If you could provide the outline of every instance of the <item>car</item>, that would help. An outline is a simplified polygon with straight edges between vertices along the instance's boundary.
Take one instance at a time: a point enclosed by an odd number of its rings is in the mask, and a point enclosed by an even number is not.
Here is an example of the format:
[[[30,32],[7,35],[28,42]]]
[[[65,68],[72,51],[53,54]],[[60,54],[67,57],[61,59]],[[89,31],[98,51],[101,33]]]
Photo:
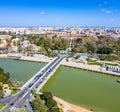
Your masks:
[[[32,107],[32,102],[30,101],[29,102],[29,103]]]
[[[32,96],[33,95],[31,91],[30,96]]]
[[[53,69],[48,70],[51,72],[52,70]]]
[[[11,106],[15,104],[13,103],[10,104]]]

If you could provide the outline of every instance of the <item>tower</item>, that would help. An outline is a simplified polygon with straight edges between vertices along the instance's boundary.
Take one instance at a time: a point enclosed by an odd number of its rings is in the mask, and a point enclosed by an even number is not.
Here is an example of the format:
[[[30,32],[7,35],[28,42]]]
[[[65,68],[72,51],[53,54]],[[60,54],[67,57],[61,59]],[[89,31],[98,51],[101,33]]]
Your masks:
[[[67,50],[68,53],[71,53],[72,51],[74,41],[73,38],[70,38],[69,48]]]

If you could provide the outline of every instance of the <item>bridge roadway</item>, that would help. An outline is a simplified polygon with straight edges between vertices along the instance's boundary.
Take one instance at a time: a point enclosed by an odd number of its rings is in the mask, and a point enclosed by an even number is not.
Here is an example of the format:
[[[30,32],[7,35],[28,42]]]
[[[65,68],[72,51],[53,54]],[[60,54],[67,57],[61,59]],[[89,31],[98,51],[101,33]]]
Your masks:
[[[39,91],[47,81],[53,74],[57,69],[59,66],[61,62],[65,57],[65,55],[62,55],[57,57],[49,63],[42,69],[37,73],[22,87],[20,92],[13,96],[9,97],[6,98],[0,101],[0,103],[6,103],[6,105],[1,112],[5,112],[8,110],[6,109],[13,108],[17,108],[26,107],[26,103],[28,102],[32,95],[32,89],[37,89],[35,90]],[[30,111],[32,112],[32,110]]]

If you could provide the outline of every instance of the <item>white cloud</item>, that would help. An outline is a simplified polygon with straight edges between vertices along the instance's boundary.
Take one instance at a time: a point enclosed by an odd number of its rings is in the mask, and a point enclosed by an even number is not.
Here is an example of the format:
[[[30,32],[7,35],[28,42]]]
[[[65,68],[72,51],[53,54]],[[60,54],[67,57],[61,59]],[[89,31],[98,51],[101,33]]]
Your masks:
[[[105,9],[101,9],[101,11],[105,12],[107,10]]]
[[[44,15],[46,13],[42,11],[42,12],[39,13],[42,15]]]
[[[101,11],[108,14],[112,13],[112,11],[110,10],[105,9],[101,9]]]
[[[104,4],[108,4],[108,2],[106,1],[104,1]]]
[[[109,10],[106,10],[105,13],[109,13],[108,14],[113,12]]]

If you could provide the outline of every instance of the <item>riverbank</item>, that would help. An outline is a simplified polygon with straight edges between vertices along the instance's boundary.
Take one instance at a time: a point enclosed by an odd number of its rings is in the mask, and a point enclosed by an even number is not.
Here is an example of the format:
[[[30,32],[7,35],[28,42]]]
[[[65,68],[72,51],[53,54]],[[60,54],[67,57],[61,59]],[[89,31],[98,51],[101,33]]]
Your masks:
[[[15,54],[9,53],[11,54],[0,54],[0,58],[8,58],[8,56],[14,56],[18,57],[16,56],[22,57],[17,60],[21,60],[26,61],[37,62],[46,62],[46,63],[50,62],[53,58],[50,58],[44,55],[35,55],[34,57],[26,56],[25,56],[21,54]],[[9,58],[12,59],[17,59],[15,58]]]
[[[33,57],[23,56],[22,56],[20,60],[27,61],[39,62],[43,62],[47,63],[51,61],[53,58],[50,58],[46,56],[42,55],[38,55],[37,57],[37,55]]]
[[[52,98],[57,102],[59,107],[63,109],[64,112],[91,112],[91,111],[82,107],[72,104],[67,102],[62,99],[55,96]]]
[[[7,58],[7,54],[0,54],[0,58]]]
[[[61,65],[69,67],[82,69],[85,70],[99,73],[106,74],[114,76],[116,76],[120,77],[120,73],[110,71],[106,71],[106,69],[102,68],[98,65],[90,65],[81,63],[71,62],[73,61],[68,62],[64,59],[61,64]]]
[[[67,62],[66,59],[64,59],[61,64],[61,65],[70,67],[77,68],[89,71],[98,72],[99,73],[106,74],[114,76],[116,76],[120,77],[120,73],[110,71],[106,71],[103,67],[102,69],[99,65],[91,65],[80,63],[73,62],[71,61]],[[26,61],[35,62],[42,62],[45,63],[43,62],[47,63],[49,62],[54,58],[47,57],[49,56],[41,55],[36,55],[33,57],[24,56],[19,54],[19,56],[20,56],[22,57],[18,60]],[[1,54],[0,57],[1,58],[7,58],[7,56],[8,54]],[[10,55],[11,55],[13,54],[9,54]]]

